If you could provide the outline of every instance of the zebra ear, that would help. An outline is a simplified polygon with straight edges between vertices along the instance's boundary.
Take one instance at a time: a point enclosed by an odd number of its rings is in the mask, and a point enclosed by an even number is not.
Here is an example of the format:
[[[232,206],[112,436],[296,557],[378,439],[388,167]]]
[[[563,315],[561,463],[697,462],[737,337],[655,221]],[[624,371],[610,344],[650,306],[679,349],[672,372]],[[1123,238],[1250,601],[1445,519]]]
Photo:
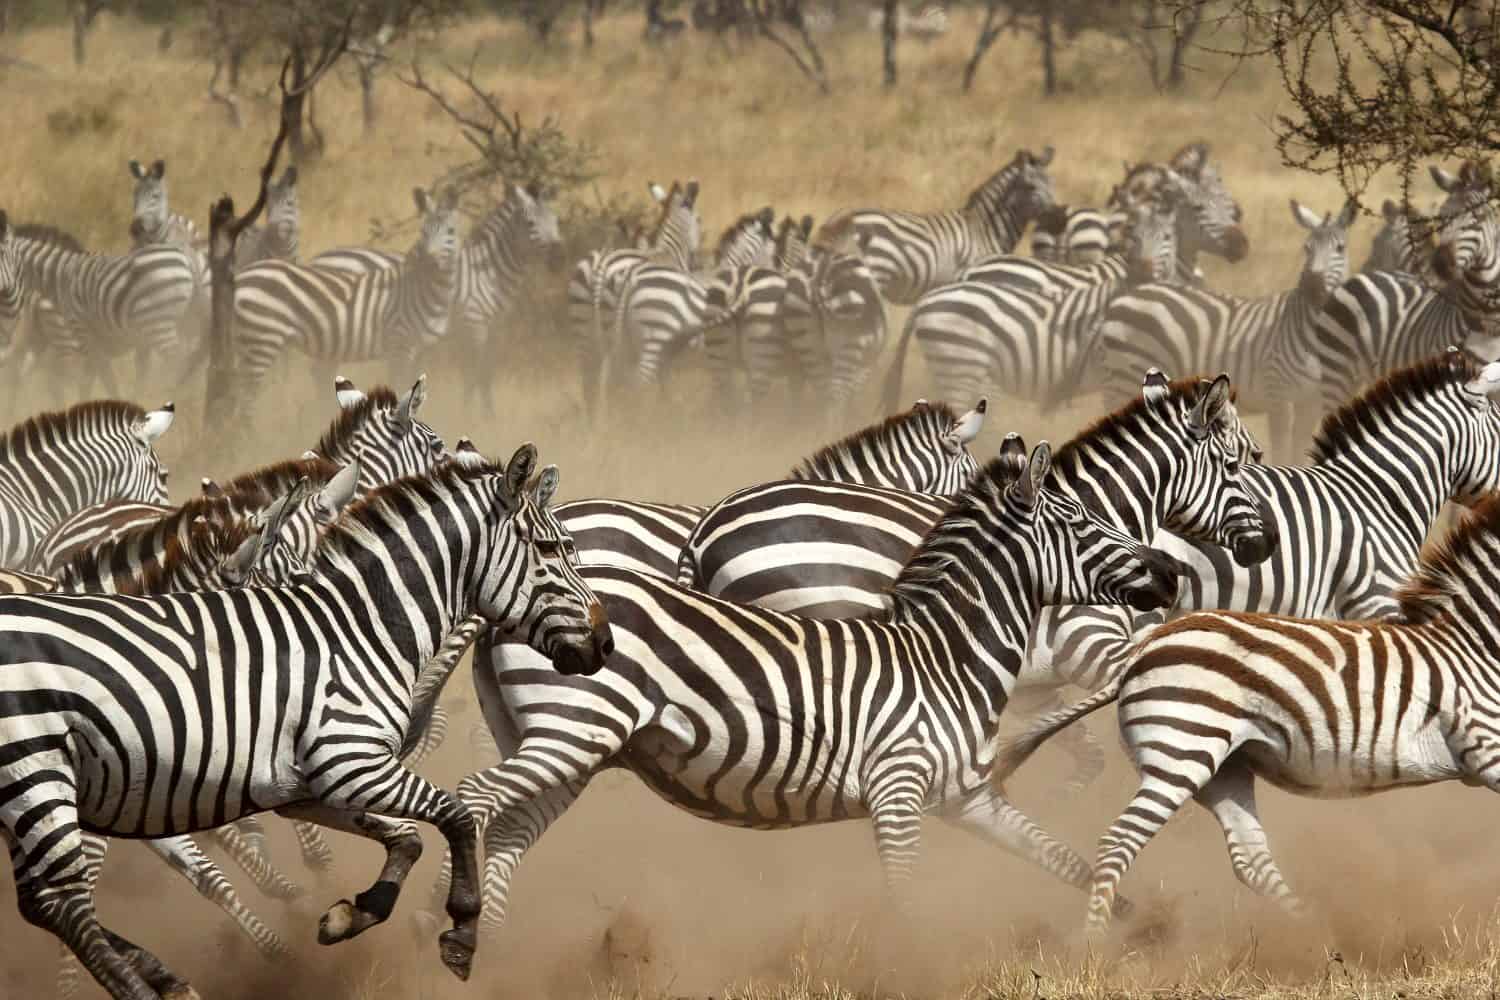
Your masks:
[[[299,509],[311,491],[309,478],[304,476],[283,496],[274,501],[256,515],[254,519],[259,529],[259,544],[252,560],[252,564],[271,552],[275,547],[292,513]]]
[[[1154,406],[1166,400],[1170,394],[1170,377],[1158,368],[1152,367],[1147,370],[1142,383],[1142,394],[1147,403]]]
[[[355,497],[360,473],[360,464],[357,457],[341,469],[318,491],[317,501],[322,511],[330,515],[329,520],[335,519]]]
[[[1450,193],[1460,186],[1460,178],[1437,165],[1430,165],[1429,170],[1430,175],[1437,187],[1444,191]]]
[[[455,186],[444,191],[439,200],[441,210],[450,212],[455,210],[458,206],[459,202],[459,189]]]
[[[528,442],[517,449],[507,465],[504,478],[506,492],[512,503],[522,496],[537,461],[537,451],[534,443]]]
[[[1211,427],[1220,417],[1231,396],[1231,383],[1228,374],[1221,373],[1203,390],[1197,403],[1190,414],[1190,425],[1201,431]]]
[[[956,452],[976,439],[982,429],[987,409],[987,398],[981,398],[974,408],[961,416],[951,425],[944,436],[950,451]]]
[[[659,183],[652,181],[647,182],[648,191],[652,199],[659,204],[663,203],[667,200],[668,192]]]
[[[430,210],[431,202],[428,194],[422,187],[413,187],[413,200],[416,208],[421,215],[426,216]]]
[[[1009,432],[1004,439],[999,450],[999,459],[1019,467],[1023,466],[1026,460],[1027,452],[1024,440],[1018,432]]]
[[[1295,199],[1290,199],[1290,204],[1293,217],[1296,222],[1305,229],[1315,229],[1319,227],[1322,221],[1316,214],[1302,205]]]
[[[349,409],[365,399],[365,394],[355,386],[351,379],[341,376],[335,376],[335,389],[336,401],[341,409]]]
[[[406,396],[402,398],[398,411],[398,419],[404,428],[409,430],[414,419],[415,414],[425,400],[426,396],[425,382],[426,376],[424,371],[418,378]]]
[[[136,437],[148,445],[160,438],[172,425],[175,415],[175,405],[169,401],[161,409],[149,412],[135,422],[132,429]]]
[[[512,184],[511,189],[512,196],[520,200],[521,204],[525,207],[531,207],[535,200],[525,187],[519,184]]]
[[[139,180],[144,179],[146,172],[144,168],[138,160],[132,159],[128,161],[128,168],[131,175],[134,179]]]
[[[1045,168],[1050,165],[1054,157],[1055,153],[1054,147],[1049,145],[1044,147],[1040,156],[1034,158],[1035,165]]]
[[[164,177],[165,171],[165,164],[163,159],[157,159],[152,164],[148,175],[154,180],[160,180]]]
[[[690,179],[684,188],[683,205],[691,209],[694,205],[699,192],[699,182],[695,179]]]
[[[1384,219],[1389,223],[1395,223],[1400,219],[1402,212],[1400,206],[1390,199],[1385,199],[1382,204],[1381,209],[1381,213]]]
[[[1051,450],[1048,442],[1042,441],[1034,449],[1023,473],[1011,488],[1012,494],[1027,510],[1034,510],[1037,506],[1043,482],[1050,470],[1051,462]]]
[[[1201,171],[1207,162],[1209,154],[1209,147],[1207,143],[1200,141],[1186,145],[1175,154],[1169,162],[1171,169],[1186,175],[1196,177]]]
[[[299,177],[297,165],[291,164],[286,167],[282,176],[281,185],[284,188],[296,186]]]
[[[533,486],[531,492],[534,502],[540,507],[547,507],[555,493],[560,481],[560,474],[556,465],[549,465],[543,469]]]
[[[221,562],[221,573],[226,583],[235,586],[243,583],[249,576],[260,557],[265,531],[263,527],[257,526],[239,546]]]

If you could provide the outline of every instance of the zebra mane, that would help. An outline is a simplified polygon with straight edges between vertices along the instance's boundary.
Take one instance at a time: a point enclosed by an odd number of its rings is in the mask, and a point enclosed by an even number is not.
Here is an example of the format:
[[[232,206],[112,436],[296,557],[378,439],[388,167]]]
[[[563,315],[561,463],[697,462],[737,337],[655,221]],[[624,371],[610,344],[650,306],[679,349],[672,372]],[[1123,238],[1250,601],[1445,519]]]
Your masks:
[[[801,480],[820,479],[820,470],[837,466],[864,446],[893,436],[903,428],[913,425],[931,433],[934,439],[940,437],[958,418],[951,406],[943,402],[925,402],[852,433],[816,451],[793,467],[787,478]]]
[[[65,250],[81,253],[86,252],[83,243],[71,234],[55,226],[37,223],[26,223],[14,226],[13,231],[15,236],[59,247]]]
[[[505,476],[506,465],[487,462],[470,463],[450,461],[435,466],[424,473],[410,476],[382,485],[349,505],[337,521],[326,531],[318,545],[316,558],[321,563],[332,555],[355,559],[367,548],[362,539],[383,533],[385,524],[408,522],[414,508],[429,507],[435,497],[452,493],[466,484],[486,477]]]
[[[368,423],[375,410],[394,410],[399,404],[399,399],[393,390],[386,386],[376,386],[366,392],[364,397],[341,411],[320,439],[313,450],[322,456],[334,455]]]
[[[211,533],[227,531],[234,523],[248,519],[238,516],[228,498],[218,496],[212,497],[198,496],[191,499],[154,521],[138,525],[103,543],[74,553],[58,574],[60,580],[92,580],[100,567],[106,568],[110,577],[116,576],[113,568],[116,553],[132,551],[143,538],[162,537],[164,546],[170,546],[173,539],[180,540],[206,530]],[[149,593],[141,580],[141,585],[130,593]],[[185,557],[185,549],[178,554],[178,560]],[[197,523],[201,516],[204,524]]]
[[[1416,397],[1450,385],[1462,385],[1478,377],[1482,368],[1480,361],[1463,351],[1450,351],[1418,362],[1381,378],[1359,395],[1325,417],[1314,437],[1309,454],[1313,464],[1325,462],[1345,453],[1369,435],[1383,433],[1386,412]]]
[[[1490,590],[1496,561],[1500,559],[1500,493],[1491,493],[1476,505],[1447,538],[1427,544],[1420,555],[1417,568],[1395,595],[1400,608],[1402,621],[1411,624],[1425,623],[1452,611],[1455,598],[1472,589]]]
[[[203,523],[188,522],[182,531],[175,530],[166,536],[160,561],[147,565],[138,578],[123,580],[117,586],[118,593],[124,595],[149,595],[167,592],[175,582],[175,577],[184,563],[215,564],[233,554],[257,529],[249,517],[216,520],[210,517]]]
[[[1155,405],[1142,393],[1080,431],[1072,438],[1057,449],[1053,462],[1054,469],[1069,467],[1077,461],[1078,452],[1086,446],[1096,446],[1100,440],[1127,436],[1139,424],[1142,414]],[[1206,384],[1200,377],[1177,378],[1168,383],[1165,402],[1175,402],[1179,405],[1189,407],[1196,403]],[[1238,391],[1231,386],[1230,403],[1234,403]]]
[[[1023,150],[970,192],[965,200],[964,206],[965,212],[985,208],[990,204],[1001,204],[1026,166],[1038,162],[1038,158],[1029,151]]]
[[[1000,455],[982,466],[969,485],[954,497],[949,507],[922,539],[891,585],[889,592],[896,605],[914,589],[920,590],[953,579],[949,569],[956,559],[948,547],[941,544],[951,534],[967,536],[977,522],[992,519],[985,512],[1025,471],[1027,464],[1023,453],[1018,461],[1014,456]]]
[[[99,436],[119,430],[128,431],[133,424],[146,416],[146,411],[135,403],[117,400],[96,400],[77,404],[64,411],[49,411],[30,417],[11,428],[0,441],[0,461],[19,459],[44,451],[50,438]]]
[[[223,494],[234,496],[247,505],[265,505],[284,495],[304,477],[317,489],[339,472],[339,466],[322,457],[305,459],[287,460],[267,465],[220,484]]]
[[[750,229],[757,226],[763,227],[768,234],[774,221],[774,211],[768,206],[756,211],[742,215],[725,229],[716,246],[716,256],[722,258],[726,251]]]

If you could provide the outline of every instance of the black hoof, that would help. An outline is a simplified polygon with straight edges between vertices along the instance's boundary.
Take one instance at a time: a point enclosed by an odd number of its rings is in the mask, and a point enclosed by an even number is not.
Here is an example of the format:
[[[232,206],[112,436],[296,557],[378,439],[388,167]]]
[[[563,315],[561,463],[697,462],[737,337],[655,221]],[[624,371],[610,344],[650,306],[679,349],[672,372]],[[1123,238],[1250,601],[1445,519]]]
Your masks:
[[[475,946],[475,933],[471,930],[452,929],[440,935],[440,955],[444,965],[461,981],[467,981],[470,977]]]

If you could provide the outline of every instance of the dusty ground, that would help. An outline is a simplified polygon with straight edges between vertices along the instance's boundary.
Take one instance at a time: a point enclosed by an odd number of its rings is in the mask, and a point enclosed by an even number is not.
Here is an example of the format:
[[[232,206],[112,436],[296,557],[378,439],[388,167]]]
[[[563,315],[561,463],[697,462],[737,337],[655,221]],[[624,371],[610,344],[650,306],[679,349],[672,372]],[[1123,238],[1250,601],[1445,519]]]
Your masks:
[[[296,964],[276,970],[259,961],[222,916],[133,844],[117,847],[99,899],[104,919],[154,948],[213,998],[325,996],[329,998],[618,995],[827,997],[860,994],[1057,997],[1145,994],[1492,995],[1497,960],[1490,802],[1478,792],[1446,787],[1360,802],[1314,803],[1263,792],[1265,820],[1289,878],[1316,905],[1318,916],[1295,927],[1245,894],[1232,879],[1215,825],[1205,816],[1185,812],[1147,851],[1125,885],[1148,912],[1091,958],[1076,939],[1083,900],[1017,861],[933,823],[927,832],[915,920],[896,924],[881,915],[878,871],[867,826],[856,823],[774,835],[721,829],[673,811],[623,776],[605,775],[529,857],[512,893],[512,923],[481,951],[476,983],[456,985],[407,926],[437,862],[424,860],[392,925],[333,951],[312,944],[316,911],[367,882],[374,850],[341,839],[338,873],[320,885],[296,866],[289,835],[274,822],[280,858],[313,888],[311,904],[293,909],[249,897],[301,950]],[[530,51],[511,27],[475,21],[443,39],[449,55],[479,47],[484,77],[531,118],[550,111],[600,149],[600,197],[641,190],[645,179],[698,176],[709,231],[765,201],[797,214],[867,203],[918,208],[952,205],[1018,147],[1058,147],[1053,173],[1063,200],[1100,202],[1127,159],[1166,155],[1186,139],[1209,138],[1244,206],[1253,256],[1237,268],[1211,262],[1214,283],[1243,292],[1271,291],[1294,278],[1301,236],[1286,217],[1289,194],[1330,210],[1342,200],[1330,182],[1283,171],[1264,124],[1280,102],[1275,80],[1259,69],[1194,82],[1192,99],[1164,99],[1144,89],[1128,50],[1088,41],[1063,60],[1075,91],[1049,103],[1037,99],[1033,51],[1002,41],[969,97],[955,88],[972,28],[962,17],[947,41],[903,48],[904,83],[894,96],[876,87],[878,47],[863,31],[829,50],[835,95],[816,99],[772,50],[730,60],[693,41],[663,55],[641,54],[632,20],[604,25],[598,54]],[[61,29],[4,38],[4,50],[52,70],[5,69],[0,203],[14,218],[57,222],[98,248],[122,248],[130,209],[126,159],[166,157],[176,203],[202,220],[209,199],[227,188],[248,198],[273,109],[252,104],[247,129],[235,134],[203,95],[208,72],[186,41],[158,56],[151,31],[107,20],[92,39],[90,66],[74,71]],[[503,403],[498,417],[465,411],[453,372],[434,367],[427,417],[450,441],[464,433],[498,454],[529,438],[563,471],[564,493],[708,502],[737,486],[779,474],[827,436],[821,414],[792,413],[749,427],[690,374],[671,403],[644,400],[602,427],[585,422],[557,323],[518,328],[493,364]],[[333,80],[318,101],[329,155],[303,177],[304,251],[366,240],[369,218],[404,216],[410,190],[457,154],[458,141],[421,98],[383,82],[384,128],[362,139],[352,80]],[[205,474],[226,474],[309,447],[333,412],[331,390],[293,369],[277,384],[253,439],[237,454],[194,455],[202,397],[195,386],[147,386],[141,402],[177,398],[182,419],[163,444],[180,498]],[[1129,796],[1131,777],[1119,762],[1079,801],[1059,802],[1048,786],[1069,763],[1049,752],[1015,782],[1016,799],[1084,851]],[[9,879],[0,879],[0,998],[42,996],[50,989],[55,942],[16,917]],[[1047,422],[998,400],[977,452],[988,453],[1007,429],[1060,442],[1095,414],[1089,401]],[[450,695],[455,735],[428,770],[450,785],[471,763],[462,677]],[[48,111],[105,108],[108,128],[71,139],[48,131]],[[0,424],[76,399],[44,399],[35,386],[17,385],[0,402]],[[920,361],[911,363],[907,396],[922,394]],[[350,369],[363,384],[382,379],[380,366]],[[1353,252],[1360,260],[1374,224],[1364,221]],[[1107,718],[1094,728],[1113,743]]]

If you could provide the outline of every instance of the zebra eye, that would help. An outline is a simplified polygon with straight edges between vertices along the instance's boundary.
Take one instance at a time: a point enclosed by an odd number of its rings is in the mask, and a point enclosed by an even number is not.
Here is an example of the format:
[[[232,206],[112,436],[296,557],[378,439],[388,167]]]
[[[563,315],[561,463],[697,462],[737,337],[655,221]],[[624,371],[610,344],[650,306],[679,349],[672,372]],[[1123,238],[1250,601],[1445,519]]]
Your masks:
[[[1226,473],[1230,476],[1236,476],[1240,473],[1241,463],[1237,458],[1231,458],[1226,461],[1225,467]]]
[[[539,556],[549,559],[559,556],[560,548],[558,541],[550,539],[539,539],[534,543]]]

